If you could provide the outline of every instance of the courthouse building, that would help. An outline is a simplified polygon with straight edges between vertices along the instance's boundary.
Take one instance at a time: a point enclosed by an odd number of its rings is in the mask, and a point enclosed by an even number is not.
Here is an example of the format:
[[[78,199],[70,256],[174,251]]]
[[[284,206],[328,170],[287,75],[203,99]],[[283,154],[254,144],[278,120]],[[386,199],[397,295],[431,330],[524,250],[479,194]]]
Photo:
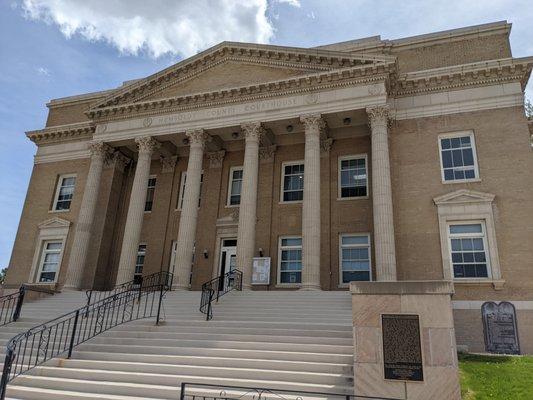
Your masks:
[[[45,128],[26,133],[37,146],[33,170],[5,284],[13,288],[25,283],[53,288],[102,289],[162,270],[173,272],[175,288],[198,290],[204,282],[237,268],[243,272],[243,289],[276,291],[301,289],[331,291],[348,290],[351,281],[453,281],[452,301],[458,347],[474,351],[487,351],[481,309],[484,302],[505,302],[513,314],[521,353],[533,353],[533,128],[524,113],[524,92],[533,64],[533,57],[513,58],[509,38],[511,24],[500,22],[394,40],[373,37],[309,48],[225,42],[145,78],[129,81],[114,89],[51,100]],[[270,268],[254,275],[254,258],[270,261]]]

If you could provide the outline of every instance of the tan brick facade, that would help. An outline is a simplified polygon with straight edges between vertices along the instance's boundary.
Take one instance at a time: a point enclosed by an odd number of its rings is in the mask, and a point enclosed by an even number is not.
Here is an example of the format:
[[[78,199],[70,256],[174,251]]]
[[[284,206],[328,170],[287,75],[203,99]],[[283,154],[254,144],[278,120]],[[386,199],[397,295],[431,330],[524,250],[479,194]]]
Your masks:
[[[462,189],[495,195],[492,207],[503,287],[489,280],[466,284],[456,281],[453,301],[521,301],[527,303],[518,313],[519,334],[523,352],[533,352],[533,277],[530,272],[533,257],[531,221],[533,202],[531,134],[521,102],[523,87],[531,69],[531,61],[512,61],[506,24],[485,28],[484,33],[474,34],[474,30],[441,35],[380,43],[346,50],[343,44],[322,47],[323,57],[332,57],[327,65],[310,54],[293,56],[291,48],[266,66],[253,65],[240,61],[217,64],[181,80],[164,84],[160,90],[137,88],[138,83],[79,99],[51,101],[46,130],[27,133],[39,146],[6,282],[11,287],[33,280],[39,224],[56,217],[71,223],[63,252],[57,287],[65,282],[68,260],[90,161],[82,146],[88,139],[102,140],[133,161],[124,169],[108,164],[102,172],[90,246],[82,286],[100,288],[114,285],[118,269],[137,157],[133,138],[150,134],[165,145],[153,155],[149,174],[157,178],[152,210],[144,213],[140,243],[147,245],[143,274],[171,269],[172,242],[177,239],[181,211],[177,209],[182,173],[188,169],[188,149],[183,132],[199,126],[159,128],[158,119],[174,113],[158,111],[146,114],[151,107],[188,106],[192,93],[219,91],[215,94],[196,96],[194,102],[223,100],[230,95],[250,96],[268,88],[274,92],[292,84],[300,75],[327,74],[339,66],[356,65],[365,54],[376,54],[364,63],[379,62],[376,72],[384,65],[401,74],[465,64],[472,69],[486,67],[469,63],[500,58],[515,64],[500,73],[490,70],[463,77],[470,82],[454,86],[453,70],[447,78],[426,78],[423,91],[416,75],[408,75],[404,87],[382,71],[376,81],[346,84],[354,91],[367,84],[358,106],[333,108],[338,96],[320,92],[342,89],[317,86],[298,97],[266,103],[258,94],[253,101],[246,97],[241,110],[266,126],[275,138],[276,149],[272,159],[259,159],[256,219],[255,256],[259,256],[259,248],[272,262],[270,285],[255,288],[277,290],[279,237],[302,234],[302,203],[288,204],[280,203],[283,162],[304,160],[305,144],[303,128],[298,120],[303,111],[285,111],[301,100],[301,110],[319,111],[330,126],[326,132],[333,144],[320,152],[320,285],[323,290],[345,290],[348,285],[340,285],[339,235],[344,234],[369,234],[371,239],[371,260],[375,260],[372,180],[373,172],[371,129],[364,108],[376,105],[384,107],[394,99],[412,99],[412,118],[398,117],[388,128],[397,279],[402,280],[440,280],[445,278],[438,214],[434,198]],[[238,208],[227,206],[230,168],[244,165],[244,141],[238,125],[252,118],[222,105],[209,108],[204,128],[219,138],[225,153],[221,167],[214,166],[204,156],[201,201],[197,222],[192,284],[193,291],[218,274],[221,237],[237,236]],[[471,130],[475,138],[480,181],[465,183],[442,183],[438,135]],[[367,157],[368,197],[339,200],[339,158],[348,155],[363,155]],[[454,310],[458,346],[466,345],[470,350],[484,351],[480,310]],[[69,212],[51,212],[59,175],[76,173],[76,187]],[[194,121],[200,105],[159,124],[164,127]],[[109,105],[169,98],[186,98],[130,107],[127,111],[108,111]],[[515,91],[487,101],[486,95],[492,87],[514,84]],[[161,157],[168,157],[164,149],[178,156],[174,171],[163,173]],[[65,136],[58,129],[73,123],[88,123],[87,128]],[[416,108],[427,95],[438,108]],[[477,78],[498,73],[502,83]],[[350,64],[338,58],[342,51],[353,57]],[[247,55],[246,51],[227,50],[235,57]],[[317,79],[316,86],[341,77]],[[265,83],[244,91],[234,87]],[[250,57],[262,57],[264,50],[253,50]],[[47,129],[55,135],[53,140],[42,138]],[[206,153],[213,151],[216,140],[207,144]],[[270,108],[279,113],[279,119],[269,116]],[[236,117],[233,123],[223,124],[223,118]],[[376,266],[372,261],[373,279],[377,279]],[[78,155],[69,157],[69,149],[75,149]],[[139,112],[138,119],[128,113]],[[285,82],[270,85],[271,80]]]

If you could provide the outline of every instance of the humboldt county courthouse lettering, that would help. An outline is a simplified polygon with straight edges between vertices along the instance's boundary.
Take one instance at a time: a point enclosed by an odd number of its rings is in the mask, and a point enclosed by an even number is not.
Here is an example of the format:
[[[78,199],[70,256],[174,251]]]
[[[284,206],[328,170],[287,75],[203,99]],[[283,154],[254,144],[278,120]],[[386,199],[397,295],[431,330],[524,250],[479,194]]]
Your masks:
[[[520,353],[533,353],[533,156],[531,139],[533,126],[524,113],[524,92],[533,64],[533,57],[513,58],[509,41],[510,24],[501,22],[394,40],[382,40],[379,36],[310,48],[303,48],[224,42],[143,79],[128,81],[116,89],[51,100],[45,128],[26,133],[37,146],[34,166],[6,280],[7,287],[15,288],[24,283],[57,289],[102,289],[162,270],[174,273],[174,288],[198,290],[204,282],[238,268],[243,274],[243,289],[255,291],[307,290],[344,291],[361,282],[446,281],[453,289],[452,303],[457,347],[477,351],[491,350],[490,317],[481,307],[488,302],[505,302],[514,320]]]

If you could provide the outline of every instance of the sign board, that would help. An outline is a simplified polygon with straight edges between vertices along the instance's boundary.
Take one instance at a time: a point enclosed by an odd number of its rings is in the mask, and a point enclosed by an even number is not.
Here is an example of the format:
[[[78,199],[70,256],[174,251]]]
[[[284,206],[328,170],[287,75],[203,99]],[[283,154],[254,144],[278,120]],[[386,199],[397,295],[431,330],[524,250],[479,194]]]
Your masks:
[[[385,379],[408,381],[423,381],[423,370],[420,331],[419,315],[397,314],[382,314],[382,329],[383,345],[384,367],[384,375]]]
[[[252,276],[252,280],[251,285],[270,285],[270,279],[271,257],[255,257],[253,259]]]
[[[491,353],[508,354],[520,354],[520,349],[517,330],[517,325],[516,312],[513,304],[506,302],[501,302],[497,304],[494,302],[485,302],[481,308],[484,331],[486,350]]]

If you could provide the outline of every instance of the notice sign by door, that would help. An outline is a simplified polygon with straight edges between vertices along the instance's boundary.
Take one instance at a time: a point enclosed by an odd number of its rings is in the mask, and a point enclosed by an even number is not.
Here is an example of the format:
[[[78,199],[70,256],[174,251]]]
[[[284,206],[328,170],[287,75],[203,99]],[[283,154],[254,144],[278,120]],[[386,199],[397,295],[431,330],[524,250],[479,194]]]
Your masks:
[[[271,257],[257,257],[253,258],[252,281],[252,285],[270,285],[270,277]]]

